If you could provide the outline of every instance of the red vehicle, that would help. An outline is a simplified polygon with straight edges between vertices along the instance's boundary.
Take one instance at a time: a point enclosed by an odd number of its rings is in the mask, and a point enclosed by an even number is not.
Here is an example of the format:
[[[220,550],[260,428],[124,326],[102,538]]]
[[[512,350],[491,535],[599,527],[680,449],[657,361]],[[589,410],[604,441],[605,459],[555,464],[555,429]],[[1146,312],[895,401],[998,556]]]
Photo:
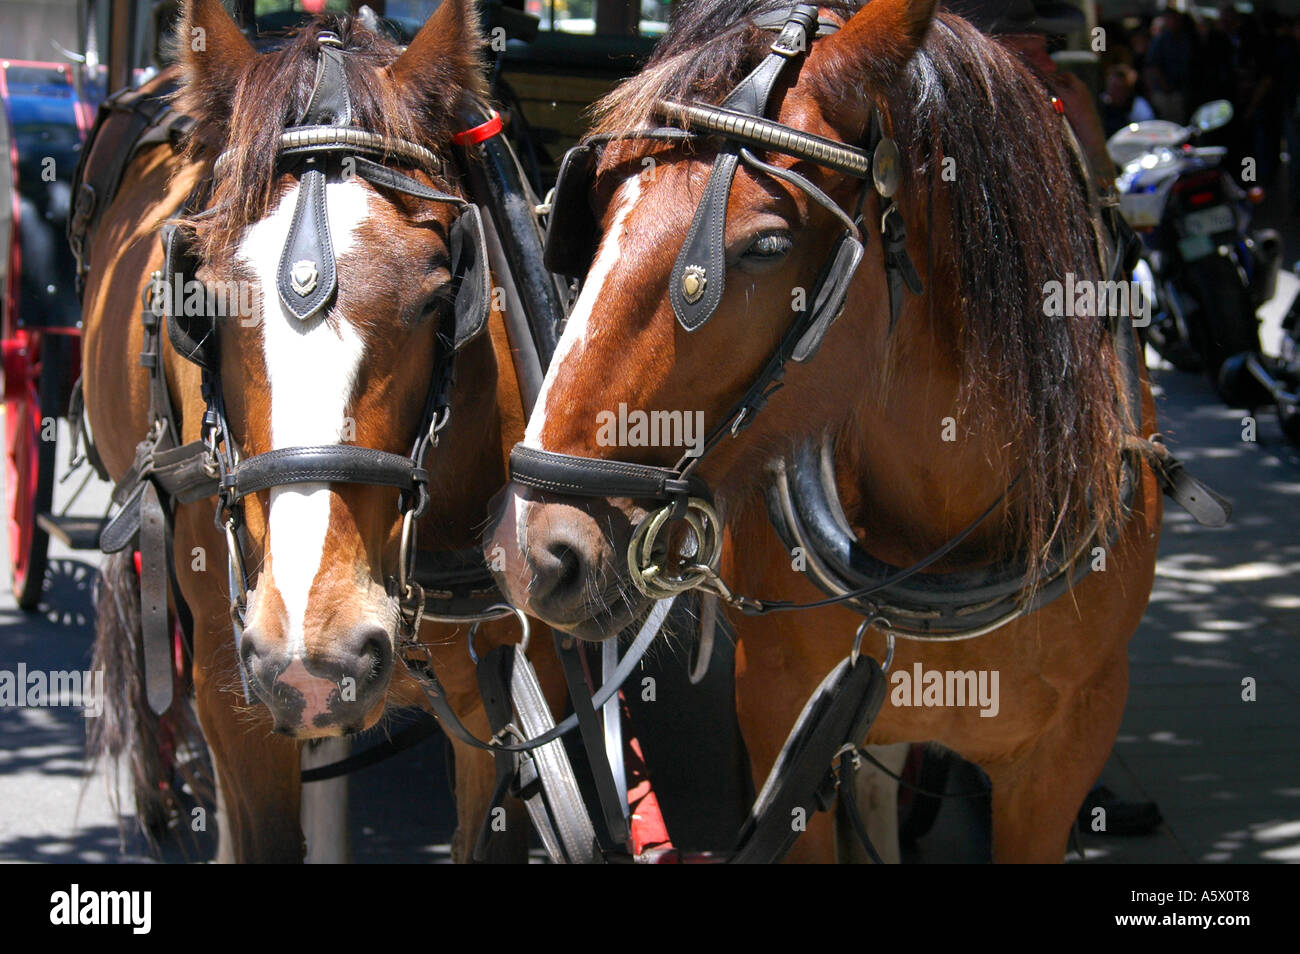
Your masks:
[[[0,335],[2,339],[5,424],[4,510],[8,520],[12,589],[20,607],[33,610],[41,597],[50,532],[57,532],[71,543],[94,541],[69,538],[68,532],[86,529],[64,525],[50,514],[56,457],[56,419],[66,414],[73,385],[80,373],[80,311],[72,279],[76,270],[64,234],[71,203],[71,183],[92,112],[82,97],[72,65],[3,59],[0,63],[0,253]]]

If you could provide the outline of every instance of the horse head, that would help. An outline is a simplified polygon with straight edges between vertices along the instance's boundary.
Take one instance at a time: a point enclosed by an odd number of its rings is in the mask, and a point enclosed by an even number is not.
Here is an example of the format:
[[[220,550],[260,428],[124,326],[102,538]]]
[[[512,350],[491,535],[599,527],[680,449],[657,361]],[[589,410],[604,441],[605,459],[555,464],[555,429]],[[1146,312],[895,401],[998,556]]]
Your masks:
[[[1114,402],[1087,399],[1110,388],[1116,368],[1100,321],[1045,320],[1041,292],[1046,279],[1097,271],[1096,246],[1068,147],[1046,92],[1025,65],[960,19],[935,13],[930,0],[885,0],[821,8],[749,0],[683,11],[646,69],[603,101],[586,157],[591,241],[569,235],[558,253],[593,252],[573,273],[586,277],[520,446],[514,453],[505,510],[488,541],[512,555],[498,579],[516,603],[553,625],[594,640],[618,631],[664,592],[629,570],[631,548],[666,577],[699,584],[721,548],[718,525],[756,500],[771,461],[802,441],[836,440],[841,496],[861,512],[876,551],[897,562],[924,556],[977,517],[1023,468],[1022,494],[968,542],[981,553],[1008,544],[1039,555],[1053,535],[1088,523],[1087,498],[1102,515],[1117,513]],[[573,207],[562,177],[553,215]]]
[[[394,665],[403,594],[395,590],[404,515],[421,518],[441,479],[421,470],[446,383],[437,378],[452,352],[483,327],[487,301],[464,301],[487,276],[454,274],[478,233],[462,227],[475,211],[459,198],[446,154],[462,96],[483,94],[478,27],[471,3],[446,0],[405,51],[352,18],[320,18],[269,53],[256,53],[217,0],[196,0],[186,5],[178,35],[182,79],[176,104],[196,120],[190,150],[214,165],[211,194],[180,223],[190,237],[195,279],[208,289],[237,289],[242,307],[201,328],[182,326],[180,340],[192,340],[223,400],[231,464],[244,466],[223,516],[239,511],[231,532],[249,573],[239,656],[249,685],[273,713],[276,730],[304,738],[360,730],[378,720]],[[454,470],[454,448],[439,457],[439,471]],[[413,483],[392,478],[405,458]]]

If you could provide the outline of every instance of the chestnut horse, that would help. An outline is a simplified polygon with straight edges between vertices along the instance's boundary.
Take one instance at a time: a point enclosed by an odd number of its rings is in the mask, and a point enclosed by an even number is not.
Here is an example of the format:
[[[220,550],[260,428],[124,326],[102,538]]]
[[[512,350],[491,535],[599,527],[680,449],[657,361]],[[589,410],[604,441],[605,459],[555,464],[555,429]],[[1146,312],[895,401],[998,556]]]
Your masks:
[[[339,172],[337,159],[322,186],[338,294],[305,319],[290,313],[277,296],[276,272],[302,180],[275,157],[282,131],[306,110],[326,42],[337,48],[350,98],[351,126],[420,147],[443,161],[424,164],[386,154],[377,159],[422,189],[454,191],[449,150],[463,96],[479,101],[485,93],[477,18],[468,0],[446,0],[405,51],[353,19],[321,18],[271,52],[258,55],[217,0],[190,0],[178,28],[180,84],[174,104],[195,122],[185,154],[157,144],[138,153],[94,237],[85,301],[85,396],[95,442],[115,481],[131,468],[137,444],[152,427],[147,373],[142,367],[141,296],[161,261],[159,230],[203,179],[213,179],[207,206],[191,210],[201,282],[248,284],[255,320],[219,319],[215,327],[229,435],[245,459],[280,447],[344,444],[407,456],[422,425],[439,350],[450,347],[439,326],[452,309],[450,236],[457,207]],[[176,506],[173,523],[175,582],[193,620],[192,678],[198,718],[215,766],[221,815],[219,859],[241,861],[302,861],[300,760],[305,740],[347,735],[380,725],[387,707],[427,703],[398,654],[399,605],[385,584],[397,573],[401,517],[394,488],[352,483],[302,482],[248,494],[243,500],[242,550],[249,576],[241,660],[236,657],[224,533],[214,525],[214,497]],[[487,502],[505,480],[504,452],[522,433],[523,413],[513,377],[501,315],[491,314],[488,330],[459,349],[448,422],[427,457],[429,507],[417,530],[423,550],[475,549]],[[143,700],[135,667],[139,617],[101,601],[97,649],[121,707],[100,744],[145,764],[161,728]],[[489,734],[462,628],[425,621],[419,631],[451,700],[479,736]],[[491,756],[458,745],[456,783],[461,818],[453,853],[467,857],[495,780]],[[163,352],[167,387],[185,443],[198,439],[206,408],[199,368],[170,345]],[[506,838],[492,842],[503,857],[526,859],[528,822],[512,801]],[[518,640],[518,627],[507,620],[484,625],[479,647]],[[109,559],[104,575],[137,587],[128,552]],[[160,780],[137,770],[137,802],[148,813]],[[190,705],[178,681],[169,719]],[[354,680],[351,700],[338,691],[346,676]],[[241,664],[255,698],[245,702]],[[214,160],[224,152],[231,158],[214,172]]]
[[[763,117],[822,140],[794,155],[783,132],[758,146],[751,119],[725,126],[730,145],[696,129],[688,144],[663,134],[664,119],[689,130],[695,121],[680,104],[716,104],[767,67],[789,0],[729,0],[684,5],[648,66],[601,102],[595,134],[604,136],[590,197],[600,234],[585,283],[515,457],[547,462],[600,458],[604,485],[625,487],[640,475],[703,478],[726,534],[717,575],[736,593],[808,604],[826,595],[802,573],[812,556],[788,551],[768,522],[763,503],[772,461],[793,460],[800,445],[833,440],[832,481],[856,547],[880,562],[906,568],[930,555],[943,557],[914,579],[936,579],[1008,561],[1025,569],[1016,616],[971,639],[900,639],[892,656],[890,691],[865,741],[874,744],[934,740],[982,766],[991,778],[996,860],[1060,862],[1080,803],[1108,759],[1129,689],[1126,643],[1142,617],[1152,582],[1162,505],[1148,464],[1123,464],[1125,452],[1155,430],[1154,406],[1140,367],[1127,404],[1120,397],[1132,328],[1095,311],[1071,318],[1048,316],[1043,297],[1053,281],[1103,279],[1101,240],[1067,132],[1045,89],[1020,61],[957,17],[934,13],[934,0],[825,4],[806,15],[832,24],[806,45],[787,42]],[[603,639],[643,613],[650,600],[629,571],[629,544],[651,507],[633,494],[583,491],[573,470],[546,483],[513,465],[504,514],[487,541],[514,555],[498,578],[514,602],[550,625],[587,639]],[[836,604],[754,617],[736,614],[738,709],[757,785],[771,768],[806,698],[849,649],[863,617]],[[730,416],[789,333],[850,216],[864,235],[865,253],[847,289],[846,306],[811,358],[787,364],[782,388],[742,423]],[[625,411],[702,413],[708,431],[723,425],[718,442],[684,471],[680,448],[611,446],[608,414]],[[998,675],[998,699],[984,709],[904,687],[919,666],[929,672]],[[1029,602],[1054,550],[1099,540],[1089,573],[1043,605]],[[875,184],[818,160],[836,149],[893,138],[897,179],[875,150]],[[792,860],[832,860],[836,843],[832,820],[819,814],[793,847]],[[722,152],[752,149],[738,166],[707,231],[687,231],[711,199]],[[887,234],[888,195],[907,230],[905,249],[920,281],[889,282],[903,259]],[[717,265],[682,269],[679,251],[702,236],[721,249]],[[684,575],[704,545],[697,525],[670,538]],[[862,652],[886,659],[884,626],[867,629]],[[715,310],[688,322],[701,298]]]

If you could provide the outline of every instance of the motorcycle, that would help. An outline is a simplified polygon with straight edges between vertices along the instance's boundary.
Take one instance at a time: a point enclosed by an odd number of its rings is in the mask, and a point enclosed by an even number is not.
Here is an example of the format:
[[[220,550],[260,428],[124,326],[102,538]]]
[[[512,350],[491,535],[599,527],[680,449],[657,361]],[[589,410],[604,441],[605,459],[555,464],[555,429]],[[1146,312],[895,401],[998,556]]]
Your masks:
[[[1198,108],[1187,126],[1161,119],[1131,124],[1115,133],[1107,143],[1109,153],[1122,170],[1117,182],[1121,214],[1142,239],[1143,253],[1134,275],[1150,299],[1151,318],[1144,331],[1147,342],[1178,370],[1205,372],[1225,401],[1234,406],[1255,406],[1268,400],[1267,388],[1245,371],[1245,355],[1260,355],[1257,308],[1275,294],[1282,240],[1273,230],[1249,231],[1251,201],[1263,197],[1257,189],[1249,199],[1232,174],[1220,167],[1227,148],[1199,145],[1195,140],[1230,123],[1234,110],[1227,100],[1216,100]]]
[[[1270,402],[1275,405],[1280,423],[1286,437],[1294,443],[1300,444],[1300,295],[1296,296],[1281,324],[1280,354],[1276,358],[1254,353],[1236,356],[1227,360],[1222,372],[1224,376],[1249,376],[1257,386],[1267,392]],[[1300,278],[1300,262],[1292,270]]]

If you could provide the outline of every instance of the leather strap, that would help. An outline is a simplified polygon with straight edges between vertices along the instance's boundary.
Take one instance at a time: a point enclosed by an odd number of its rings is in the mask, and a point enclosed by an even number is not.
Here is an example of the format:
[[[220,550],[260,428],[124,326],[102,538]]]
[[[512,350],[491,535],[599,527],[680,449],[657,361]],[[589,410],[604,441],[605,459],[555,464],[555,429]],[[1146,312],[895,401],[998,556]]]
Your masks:
[[[572,765],[562,742],[557,740],[519,754],[519,790],[535,827],[544,840],[548,831],[553,831],[551,853],[558,847],[571,864],[603,863],[605,859],[599,848],[592,823],[587,813]],[[535,672],[526,659],[517,655],[510,671],[510,695],[520,731],[526,738],[535,739],[545,736],[556,728]]]
[[[726,211],[732,183],[738,163],[737,147],[727,145],[716,159],[686,238],[671,273],[669,296],[677,319],[686,331],[694,331],[704,324],[716,310],[721,300],[725,286],[725,233]],[[693,289],[699,287],[698,297]]]
[[[582,740],[596,788],[604,820],[604,830],[613,847],[626,848],[630,838],[626,802],[621,802],[613,777],[604,741],[604,733],[600,714],[592,704],[590,687],[584,671],[578,643],[575,639],[556,631],[554,635],[555,648],[564,672],[571,702],[578,720]]]
[[[337,289],[337,271],[325,202],[326,175],[316,164],[318,160],[309,157],[306,169],[300,174],[300,186],[289,234],[282,250],[277,272],[277,289],[281,303],[288,312],[301,321],[307,321],[332,302]]]
[[[307,104],[296,125],[301,126],[349,126],[352,118],[352,109],[342,51],[329,44],[330,33],[322,33],[317,58],[317,70],[312,93]]]
[[[883,219],[882,229],[885,269],[888,283],[890,304],[890,333],[895,328],[901,310],[904,285],[913,295],[919,295],[923,289],[920,279],[906,248],[906,230],[904,221],[896,206],[891,204]]]
[[[348,445],[323,445],[277,449],[244,459],[224,479],[222,488],[233,501],[252,493],[276,487],[302,483],[347,483],[389,486],[404,490],[415,490],[427,485],[429,474],[424,468],[417,466],[408,456]]]
[[[694,331],[706,322],[717,309],[725,288],[726,259],[725,239],[726,209],[738,161],[738,144],[729,140],[717,156],[685,241],[672,269],[670,284],[670,299],[677,319],[687,331]],[[791,60],[806,53],[818,29],[818,11],[814,5],[801,4],[794,7],[765,59],[733,89],[720,106],[724,109],[747,116],[760,117],[765,113],[775,84]]]
[[[871,657],[859,656],[856,660],[844,659],[830,672],[806,704],[756,800],[730,863],[745,864],[770,864],[782,859],[802,831],[791,822],[801,815],[805,822],[815,811],[826,810],[832,806],[834,785],[830,768],[837,752],[846,745],[858,745],[865,737],[885,697],[888,685],[878,664]]]
[[[707,490],[697,478],[682,478],[675,469],[633,463],[567,455],[517,444],[512,450],[509,461],[509,478],[523,485],[546,491],[571,495],[599,497],[626,497],[638,499],[667,499],[681,495],[703,496]]]
[[[864,248],[860,241],[845,233],[839,239],[816,286],[816,291],[812,309],[812,318],[808,328],[799,338],[791,354],[791,360],[802,363],[811,359],[817,352],[829,328],[842,314],[850,285],[864,254]]]
[[[513,720],[513,710],[509,694],[510,672],[513,667],[514,647],[507,645],[494,648],[479,659],[476,670],[479,693],[493,736],[503,732]],[[488,860],[487,851],[494,825],[496,812],[517,776],[517,755],[504,751],[493,752],[496,783],[484,816],[472,855],[472,861],[482,863]],[[554,863],[563,863],[564,859],[548,821],[544,833],[538,833]],[[529,792],[534,798],[537,792]]]
[[[173,696],[172,651],[167,595],[168,584],[166,515],[156,488],[150,481],[142,485],[140,509],[141,516],[140,537],[141,570],[140,576],[142,652],[146,697],[151,710],[160,716],[170,707]]]
[[[1182,462],[1167,452],[1157,458],[1152,458],[1152,466],[1164,492],[1179,504],[1201,525],[1216,528],[1225,526],[1231,517],[1232,505],[1230,501],[1187,473]]]

